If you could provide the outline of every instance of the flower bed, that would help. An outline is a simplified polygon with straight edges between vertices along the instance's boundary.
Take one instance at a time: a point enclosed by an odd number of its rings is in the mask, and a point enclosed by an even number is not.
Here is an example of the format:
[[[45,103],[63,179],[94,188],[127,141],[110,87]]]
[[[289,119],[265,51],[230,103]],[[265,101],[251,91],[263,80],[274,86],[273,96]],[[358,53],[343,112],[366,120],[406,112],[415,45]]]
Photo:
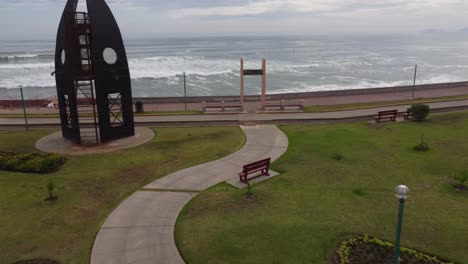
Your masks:
[[[57,261],[48,259],[29,259],[31,260],[27,260],[19,261],[12,264],[61,264]]]
[[[350,239],[344,240],[341,244],[334,259],[334,263],[345,264],[364,264],[387,263],[393,263],[393,255],[394,245],[390,242],[366,235],[362,235]],[[400,247],[400,263],[411,264],[447,264],[454,263],[416,250],[404,247]]]
[[[51,172],[56,170],[65,163],[66,159],[58,155],[45,153],[22,153],[4,152],[0,152],[0,170],[15,171],[19,172],[40,173],[46,173]]]

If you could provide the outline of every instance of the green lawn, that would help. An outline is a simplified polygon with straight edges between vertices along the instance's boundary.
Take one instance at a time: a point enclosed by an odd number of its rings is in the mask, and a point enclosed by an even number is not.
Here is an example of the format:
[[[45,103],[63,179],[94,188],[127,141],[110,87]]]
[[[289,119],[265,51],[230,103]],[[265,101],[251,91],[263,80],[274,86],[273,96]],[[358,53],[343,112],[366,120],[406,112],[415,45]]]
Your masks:
[[[16,173],[0,171],[0,263],[11,263],[22,259],[35,258],[50,258],[58,260],[62,263],[88,263],[94,238],[100,226],[109,214],[123,199],[149,182],[180,169],[202,163],[225,156],[240,148],[244,142],[244,135],[240,128],[228,127],[211,128],[165,128],[155,129],[157,136],[150,142],[140,147],[107,154],[80,156],[69,156],[67,162],[60,171],[49,175]],[[53,131],[37,130],[29,132],[0,132],[0,151],[35,151],[34,146],[35,141]],[[47,197],[46,185],[50,177],[56,184],[56,194],[60,198],[54,203],[49,203],[42,200]]]
[[[368,102],[358,103],[344,104],[326,105],[322,105],[304,106],[304,112],[324,112],[341,111],[359,109],[364,109],[380,107],[394,106],[405,105],[409,105],[419,103],[423,103],[425,104],[430,103],[451,101],[462,100],[468,99],[468,95],[458,95],[454,96],[450,96],[429,98],[421,98],[402,100],[385,101],[375,102]]]
[[[286,126],[280,127],[288,136],[290,145],[286,154],[273,164],[273,169],[283,174],[254,186],[254,191],[258,196],[257,201],[247,201],[243,196],[246,190],[238,190],[225,184],[218,185],[198,195],[183,209],[176,226],[176,240],[181,253],[188,263],[328,263],[336,248],[338,241],[347,234],[363,233],[394,241],[398,202],[393,192],[395,186],[406,183],[410,188],[410,194],[405,210],[402,238],[403,245],[441,256],[462,263],[468,263],[468,194],[453,189],[442,179],[468,167],[468,111],[435,116],[423,123],[409,122],[372,125],[365,123],[337,125],[318,125]],[[431,148],[430,152],[416,152],[411,148],[418,143],[422,132]],[[345,159],[338,161],[330,158],[336,153],[341,153]]]

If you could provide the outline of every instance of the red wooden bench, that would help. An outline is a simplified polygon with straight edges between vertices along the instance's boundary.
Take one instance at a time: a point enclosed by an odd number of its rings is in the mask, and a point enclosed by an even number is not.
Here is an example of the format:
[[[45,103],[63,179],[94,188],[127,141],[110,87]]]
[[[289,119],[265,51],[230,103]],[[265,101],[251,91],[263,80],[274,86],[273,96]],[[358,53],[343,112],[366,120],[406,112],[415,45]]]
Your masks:
[[[303,103],[303,99],[302,99],[298,101],[284,101],[283,103],[282,110],[283,110],[287,107],[297,107],[301,110],[305,109],[304,108]]]
[[[304,106],[303,103],[303,99],[299,99],[301,100],[289,101],[282,100],[278,102],[265,102],[263,109],[264,110],[267,108],[280,108],[281,110],[285,110],[286,107],[297,107],[300,109],[298,110],[303,110]]]
[[[208,108],[209,109],[220,109],[221,111],[225,111],[225,109],[238,109],[241,111],[243,111],[243,105],[239,102],[223,102],[225,101],[217,102],[208,102],[203,101],[202,104],[203,111],[206,112]]]
[[[404,113],[403,118],[406,120],[410,120],[414,119],[413,114],[413,112],[409,110],[408,110]]]
[[[243,168],[242,172],[238,173],[241,182],[246,183],[246,185],[249,180],[265,175],[266,176],[270,176],[269,172],[269,166],[271,161],[271,157],[266,159],[261,160],[248,164],[244,165]],[[260,171],[262,173],[254,177],[248,178],[248,175],[255,173]]]
[[[396,117],[398,112],[398,110],[390,110],[386,111],[382,111],[378,112],[378,114],[374,117],[376,123],[380,123],[384,121],[396,121]]]

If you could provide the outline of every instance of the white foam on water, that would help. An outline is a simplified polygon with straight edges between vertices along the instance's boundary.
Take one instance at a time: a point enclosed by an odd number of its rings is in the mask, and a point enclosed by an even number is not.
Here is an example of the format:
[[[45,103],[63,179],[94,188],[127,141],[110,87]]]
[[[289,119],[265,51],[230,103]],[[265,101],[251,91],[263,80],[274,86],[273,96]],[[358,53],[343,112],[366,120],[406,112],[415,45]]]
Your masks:
[[[0,56],[0,59],[10,59],[27,58],[32,58],[39,57],[39,55],[35,54],[19,54],[15,55],[12,55]]]
[[[445,74],[446,75],[441,75],[429,77],[419,80],[417,80],[417,84],[428,84],[441,83],[458,82],[462,82],[467,80],[459,77],[455,77],[451,75]]]
[[[350,77],[343,76],[344,78],[349,79],[357,80],[356,84],[348,84],[344,85],[336,84],[312,85],[310,83],[302,82],[294,82],[291,87],[286,88],[277,90],[274,92],[281,93],[290,93],[311,92],[318,91],[341,90],[371,88],[388,87],[392,87],[412,85],[412,81],[394,81],[390,82],[373,80],[361,79]],[[433,84],[438,83],[461,82],[466,80],[448,75],[440,75],[438,76],[430,77],[423,79],[417,81],[417,84]]]
[[[290,93],[311,92],[319,91],[342,90],[346,90],[367,88],[384,87],[389,87],[409,85],[410,83],[407,81],[393,81],[395,82],[376,81],[362,80],[353,84],[348,84],[344,85],[336,84],[311,85],[310,83],[301,82],[297,82],[296,86],[284,89],[276,90],[276,92],[281,93]]]
[[[55,68],[54,63],[28,63],[26,64],[0,64],[0,69],[6,69],[4,70],[13,69],[51,69]]]
[[[40,74],[37,73],[33,74],[29,74],[25,72],[23,75],[19,74],[9,78],[0,78],[0,88],[8,88],[8,89],[24,87],[51,87],[55,86],[55,78],[48,73]]]
[[[233,60],[221,59],[206,59],[202,57],[190,56],[154,56],[156,57],[130,59],[129,66],[132,79],[147,78],[159,78],[170,77],[180,75],[184,72],[187,74],[204,76],[217,75],[227,73],[232,73],[235,69],[239,67],[239,62]]]
[[[238,85],[240,63],[238,59],[226,58],[209,58],[201,56],[191,56],[190,52],[181,56],[155,56],[129,59],[129,66],[132,79],[159,79],[170,86],[181,84],[181,74],[186,71],[188,82],[196,86],[196,91],[208,96],[212,90],[203,86],[217,84],[227,88]],[[382,81],[351,76],[326,76],[327,73],[352,71],[356,68],[359,72],[359,66],[367,66],[370,62],[350,59],[348,58],[341,61],[321,60],[317,63],[302,61],[298,62],[267,60],[267,73],[271,75],[280,74],[289,80],[290,87],[275,89],[273,84],[272,89],[279,93],[350,89],[377,87],[387,87],[412,84],[412,82],[404,80]],[[37,87],[55,87],[55,78],[49,74],[55,69],[53,62],[45,63],[0,63],[0,88]],[[442,73],[431,77],[418,78],[418,84],[464,81],[459,74]],[[316,73],[319,68],[326,77],[319,78],[323,84],[315,85],[311,82],[296,82],[299,76],[304,76]],[[439,69],[466,69],[468,65],[422,65],[421,67]],[[260,68],[260,61],[248,60],[251,64],[245,64],[253,68]],[[402,71],[413,71],[415,67],[405,67]],[[337,84],[332,83],[328,84],[329,80],[338,80]],[[32,54],[21,56],[38,56]],[[346,82],[340,85],[340,81]],[[361,69],[367,70],[367,67]]]

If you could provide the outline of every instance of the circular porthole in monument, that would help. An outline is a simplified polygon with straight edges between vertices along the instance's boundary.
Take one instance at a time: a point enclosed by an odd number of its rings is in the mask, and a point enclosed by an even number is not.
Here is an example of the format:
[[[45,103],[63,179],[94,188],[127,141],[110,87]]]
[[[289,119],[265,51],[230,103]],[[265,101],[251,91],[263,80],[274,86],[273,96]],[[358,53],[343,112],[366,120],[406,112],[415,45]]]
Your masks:
[[[62,48],[61,57],[61,61],[64,66],[66,59],[66,57],[65,50],[63,49]]]
[[[114,49],[110,48],[105,48],[103,52],[103,57],[104,61],[108,64],[115,64],[117,60],[117,55]]]

